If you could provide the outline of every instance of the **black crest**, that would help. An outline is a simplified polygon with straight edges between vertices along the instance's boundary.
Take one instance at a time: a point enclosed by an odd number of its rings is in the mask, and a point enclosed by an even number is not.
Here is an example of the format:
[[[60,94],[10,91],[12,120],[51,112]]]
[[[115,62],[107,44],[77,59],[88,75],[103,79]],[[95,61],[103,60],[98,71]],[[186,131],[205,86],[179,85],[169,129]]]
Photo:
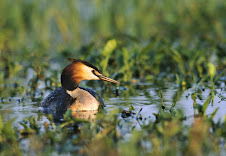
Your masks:
[[[96,68],[98,67],[96,67],[90,63],[86,61],[78,59],[67,58],[69,59],[67,60],[77,63],[75,62],[80,62],[86,65],[87,66],[88,66],[94,69],[99,72],[101,72]]]

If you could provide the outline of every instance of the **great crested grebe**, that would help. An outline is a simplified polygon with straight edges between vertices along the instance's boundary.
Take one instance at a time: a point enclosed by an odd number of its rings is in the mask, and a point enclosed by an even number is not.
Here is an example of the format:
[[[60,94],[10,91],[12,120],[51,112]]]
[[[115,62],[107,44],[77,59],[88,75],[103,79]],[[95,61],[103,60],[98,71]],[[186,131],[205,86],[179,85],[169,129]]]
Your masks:
[[[94,91],[90,89],[79,87],[79,83],[83,80],[101,80],[119,84],[119,82],[103,75],[100,72],[97,68],[88,62],[83,60],[73,59],[69,58],[68,60],[73,62],[63,69],[61,76],[61,83],[62,87],[60,87],[50,93],[41,103],[41,107],[43,107],[45,111],[45,112],[50,113],[55,117],[56,117],[60,114],[61,114],[67,111],[66,110],[70,109],[73,111],[85,111],[98,110],[99,107],[103,107],[105,106],[103,101],[98,94]]]

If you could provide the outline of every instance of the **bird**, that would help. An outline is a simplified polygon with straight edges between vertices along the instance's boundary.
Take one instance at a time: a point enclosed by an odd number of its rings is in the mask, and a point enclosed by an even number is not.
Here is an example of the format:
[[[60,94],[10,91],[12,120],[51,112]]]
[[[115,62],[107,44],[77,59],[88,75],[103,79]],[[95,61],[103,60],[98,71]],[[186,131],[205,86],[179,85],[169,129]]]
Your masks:
[[[101,80],[117,84],[121,84],[119,82],[104,75],[93,65],[87,61],[76,59],[68,58],[68,60],[72,62],[71,63],[63,69],[61,76],[61,87],[58,88],[53,91],[41,102],[41,106],[44,110],[45,113],[49,113],[52,114],[55,119],[60,119],[67,110],[70,110],[74,112],[89,111],[95,111],[101,108],[105,107],[105,105],[103,101],[99,95],[94,91],[91,89],[80,87],[79,88],[79,83],[84,80]]]

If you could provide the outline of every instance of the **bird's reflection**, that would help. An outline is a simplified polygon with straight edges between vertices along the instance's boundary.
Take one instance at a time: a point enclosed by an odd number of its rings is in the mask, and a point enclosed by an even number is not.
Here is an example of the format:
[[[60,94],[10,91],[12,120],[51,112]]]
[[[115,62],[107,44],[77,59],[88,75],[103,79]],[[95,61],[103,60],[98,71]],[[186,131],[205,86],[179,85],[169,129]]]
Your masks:
[[[60,111],[56,111],[58,112],[49,111],[48,109],[44,109],[40,112],[42,112],[46,114],[51,114],[53,117],[54,122],[57,123],[64,121],[65,116],[69,116],[70,117],[87,121],[94,121],[96,117],[96,115],[98,112],[98,110],[94,111],[73,111],[67,110],[70,112]]]
[[[97,115],[98,111],[79,111],[81,112],[72,111],[71,114],[71,116],[75,118],[89,121],[93,121],[96,117],[96,113]]]

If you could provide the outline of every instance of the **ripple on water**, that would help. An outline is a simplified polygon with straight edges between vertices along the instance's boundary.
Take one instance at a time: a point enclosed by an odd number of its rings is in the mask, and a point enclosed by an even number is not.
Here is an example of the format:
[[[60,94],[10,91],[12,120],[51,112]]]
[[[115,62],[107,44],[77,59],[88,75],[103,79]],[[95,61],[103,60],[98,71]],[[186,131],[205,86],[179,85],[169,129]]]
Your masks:
[[[104,99],[105,103],[107,106],[106,108],[107,112],[118,108],[122,110],[128,110],[131,104],[134,108],[134,112],[138,112],[142,108],[141,114],[143,118],[148,118],[155,119],[153,113],[157,113],[161,107],[162,101],[163,101],[165,107],[168,112],[174,102],[176,103],[173,109],[179,109],[183,110],[184,114],[189,117],[194,116],[193,99],[192,101],[191,95],[194,89],[190,88],[184,91],[179,89],[174,83],[166,83],[165,87],[160,87],[160,89],[152,84],[147,83],[143,84],[142,83],[137,86],[133,85],[127,88],[129,89],[120,90],[119,97],[112,97],[112,95],[107,93],[103,93],[105,98]],[[25,117],[33,116],[37,116],[40,111],[39,106],[39,102],[33,102],[29,99],[20,97],[11,97],[7,99],[6,98],[2,99],[0,103],[0,113],[5,115],[7,119],[16,118],[16,121],[21,121]],[[224,118],[226,110],[226,99],[225,101],[226,93],[226,89],[216,89],[219,95],[215,95],[213,105],[209,104],[207,111],[207,115],[210,115],[215,109],[219,107],[219,109],[215,117],[215,120],[221,120]],[[206,89],[198,95],[202,98],[196,100],[197,104],[203,104],[208,97],[211,89]],[[160,91],[162,95],[162,99],[158,96]]]

